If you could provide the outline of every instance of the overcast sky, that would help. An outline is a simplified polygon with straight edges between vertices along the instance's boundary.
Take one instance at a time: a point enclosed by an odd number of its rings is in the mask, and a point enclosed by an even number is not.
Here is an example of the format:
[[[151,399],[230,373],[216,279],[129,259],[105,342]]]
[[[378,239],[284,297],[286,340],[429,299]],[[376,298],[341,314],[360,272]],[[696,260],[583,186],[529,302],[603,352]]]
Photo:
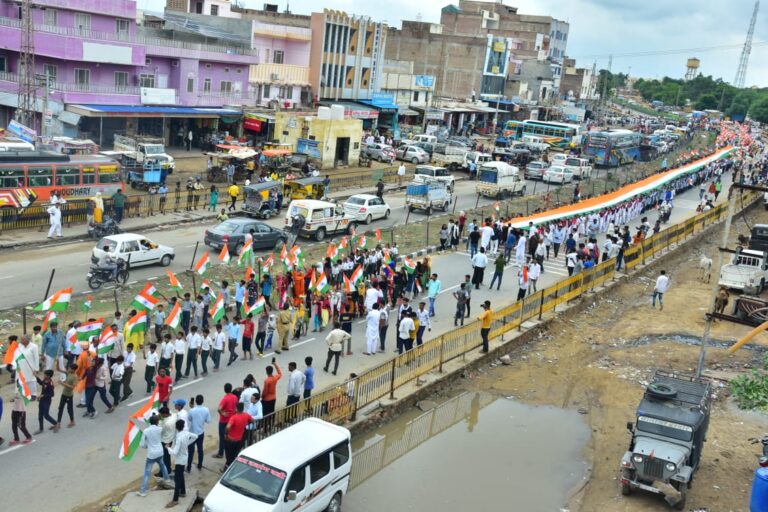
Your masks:
[[[754,5],[754,0],[600,0],[504,0],[504,4],[518,7],[520,13],[554,16],[570,23],[570,34],[567,49],[569,55],[577,58],[577,66],[589,67],[596,60],[598,68],[606,68],[608,54],[699,49],[664,55],[614,57],[612,68],[614,72],[630,72],[632,76],[659,78],[666,76],[682,78],[687,57],[698,57],[701,61],[700,72],[732,83]],[[291,12],[305,14],[324,7],[343,10],[351,14],[366,15],[398,27],[403,19],[439,22],[441,8],[451,0],[395,0],[377,1],[347,0],[290,0]],[[768,7],[765,2],[758,16],[746,84],[768,87],[768,43]],[[239,0],[249,8],[262,8],[264,3],[277,3],[283,12],[287,0]],[[166,0],[138,0],[140,7],[162,10]],[[705,48],[728,46],[715,50]]]

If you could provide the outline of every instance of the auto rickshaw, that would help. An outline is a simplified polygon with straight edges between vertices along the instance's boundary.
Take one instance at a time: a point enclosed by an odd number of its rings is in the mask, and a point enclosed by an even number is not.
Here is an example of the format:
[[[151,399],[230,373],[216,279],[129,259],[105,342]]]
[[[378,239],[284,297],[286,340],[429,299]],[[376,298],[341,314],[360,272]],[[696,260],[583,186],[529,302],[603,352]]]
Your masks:
[[[239,146],[219,144],[216,147],[220,150],[213,153],[205,153],[205,155],[214,159],[214,165],[208,170],[206,178],[208,182],[214,183],[227,181],[226,167],[232,161],[235,166],[235,175],[234,177],[236,181],[243,181],[247,176],[246,164],[248,160],[255,157],[256,153],[253,149]]]
[[[291,180],[286,180],[284,186],[284,195],[286,202],[292,200],[312,199],[321,200],[325,195],[325,191],[324,178],[319,177],[310,177]]]
[[[250,216],[266,219],[279,214],[280,206],[278,203],[278,192],[283,185],[280,181],[266,181],[264,182],[252,184],[245,187],[245,201],[242,208],[245,213]]]

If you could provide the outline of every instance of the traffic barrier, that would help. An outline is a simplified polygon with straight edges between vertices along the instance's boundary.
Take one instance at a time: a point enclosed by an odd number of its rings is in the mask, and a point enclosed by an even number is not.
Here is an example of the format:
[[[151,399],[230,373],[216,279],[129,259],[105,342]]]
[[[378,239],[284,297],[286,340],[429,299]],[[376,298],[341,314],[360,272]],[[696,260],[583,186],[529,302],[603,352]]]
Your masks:
[[[392,399],[397,389],[437,369],[441,374],[445,363],[459,357],[465,358],[467,353],[481,347],[480,322],[473,319],[467,324],[429,341],[360,374],[356,377],[291,406],[280,410],[263,419],[254,441],[288,426],[306,417],[312,416],[338,423],[353,419],[358,411],[388,395]],[[521,328],[523,322],[541,317],[544,312],[556,311],[557,306],[580,297],[616,276],[616,259],[610,259],[576,275],[560,281],[494,313],[489,339],[502,338],[509,331]],[[727,205],[721,205],[680,223],[673,225],[625,251],[624,255],[627,270],[634,268],[646,258],[651,258],[708,226],[721,220],[727,215]],[[759,193],[745,192],[740,203],[746,207],[762,197]],[[365,479],[364,472],[358,479]]]

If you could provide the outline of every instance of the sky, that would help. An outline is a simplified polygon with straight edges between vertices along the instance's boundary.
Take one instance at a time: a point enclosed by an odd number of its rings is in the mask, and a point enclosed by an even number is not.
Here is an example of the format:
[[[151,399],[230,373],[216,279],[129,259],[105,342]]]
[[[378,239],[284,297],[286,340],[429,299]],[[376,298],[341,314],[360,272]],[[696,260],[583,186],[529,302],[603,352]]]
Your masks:
[[[567,50],[568,55],[576,58],[578,67],[591,67],[595,61],[599,70],[608,66],[608,54],[615,54],[611,70],[642,78],[683,77],[687,58],[696,57],[701,60],[700,73],[733,82],[754,6],[754,0],[580,0],[504,0],[505,5],[517,6],[520,14],[549,15],[570,23],[570,32]],[[356,0],[289,0],[291,12],[307,15],[324,7],[346,11],[351,14],[362,15],[399,27],[402,19],[439,22],[441,8],[452,0],[390,0],[375,2]],[[746,81],[747,86],[768,87],[768,5],[764,2],[758,15]],[[276,3],[283,12],[287,0],[238,0],[247,7],[261,9],[264,3]],[[166,0],[138,0],[139,8],[162,10]],[[619,56],[639,52],[667,52],[641,56]]]

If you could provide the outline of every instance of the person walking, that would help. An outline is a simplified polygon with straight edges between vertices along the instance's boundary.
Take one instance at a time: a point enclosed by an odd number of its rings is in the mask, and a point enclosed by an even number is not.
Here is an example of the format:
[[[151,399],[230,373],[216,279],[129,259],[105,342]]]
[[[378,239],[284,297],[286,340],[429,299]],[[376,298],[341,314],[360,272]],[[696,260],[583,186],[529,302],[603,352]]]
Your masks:
[[[666,274],[666,270],[661,270],[660,274],[657,278],[654,289],[652,299],[652,307],[656,308],[656,299],[658,298],[659,302],[660,310],[663,310],[663,297],[669,288],[670,280]]]
[[[49,220],[50,226],[47,238],[49,239],[53,239],[54,233],[58,238],[62,238],[62,215],[60,203],[58,203],[51,206],[46,210],[49,216]]]
[[[231,202],[228,208],[229,211],[236,211],[236,202],[240,192],[240,189],[236,182],[232,182],[232,183],[227,189],[229,197]]]
[[[65,380],[61,383],[62,389],[58,409],[57,424],[60,425],[63,418],[64,409],[66,408],[70,421],[67,427],[71,428],[75,426],[73,400],[74,392],[78,382],[78,378],[76,373],[77,369],[77,364],[72,364],[68,366]]]
[[[487,300],[480,306],[484,309],[481,314],[476,318],[481,322],[481,329],[480,329],[482,341],[482,347],[481,352],[485,353],[489,353],[489,339],[488,339],[492,321],[491,302]]]
[[[491,290],[498,277],[497,292],[500,288],[504,271],[507,260],[506,254],[499,253],[496,258],[494,262],[494,272],[489,288]]]
[[[224,386],[224,395],[219,403],[217,411],[219,415],[218,430],[218,439],[219,437],[218,452],[211,457],[219,459],[224,457],[225,447],[226,427],[231,416],[235,414],[238,401],[238,397],[232,393],[232,384],[227,382]]]
[[[227,469],[235,459],[242,448],[246,429],[249,424],[256,421],[247,413],[245,413],[245,405],[242,403],[236,403],[236,411],[229,419],[225,428],[225,451],[226,455],[224,469]]]
[[[438,274],[433,273],[430,278],[427,284],[428,295],[429,305],[429,316],[434,318],[435,314],[435,302],[438,296],[442,289],[442,285],[440,280],[438,278]]]
[[[123,354],[123,362],[124,372],[123,377],[122,396],[121,400],[124,401],[132,395],[131,381],[136,360],[136,355],[134,351],[134,345],[131,343],[127,343],[126,350]]]
[[[529,286],[529,268],[527,262],[518,273],[518,281],[519,287],[517,296],[516,300],[519,301],[525,298],[527,294]]]
[[[469,293],[467,289],[467,282],[461,283],[459,289],[453,292],[453,295],[456,300],[456,309],[454,319],[454,326],[458,326],[458,322],[461,322],[461,326],[463,326],[465,317],[466,305],[469,299]]]
[[[376,353],[379,342],[379,330],[381,319],[380,304],[377,302],[372,305],[372,309],[369,310],[366,317],[366,350],[362,353],[365,355],[372,355]]]
[[[38,399],[39,411],[38,421],[39,425],[39,430],[33,434],[38,435],[44,433],[45,420],[53,425],[49,429],[58,432],[60,424],[50,416],[50,410],[54,395],[54,384],[52,378],[54,374],[53,370],[45,370],[43,379],[37,379],[37,383],[41,386]]]
[[[146,385],[146,392],[147,394],[151,393],[154,384],[154,380],[159,362],[159,357],[157,353],[157,344],[151,343],[149,346],[149,352],[145,364],[144,378]]]
[[[397,350],[398,354],[402,354],[405,351],[409,350],[412,345],[412,341],[410,337],[411,331],[415,331],[415,324],[411,316],[412,312],[409,310],[402,311],[402,313],[398,329]]]
[[[172,500],[165,506],[170,509],[178,504],[179,497],[186,497],[185,476],[185,467],[188,465],[190,448],[192,448],[198,436],[190,431],[186,430],[186,424],[184,420],[178,419],[175,424],[176,433],[171,447],[169,451],[175,462],[174,471],[174,490]]]
[[[227,324],[227,332],[229,356],[227,366],[229,366],[240,357],[237,352],[238,341],[240,337],[241,329],[240,318],[237,316]]]
[[[143,430],[140,443],[140,447],[147,450],[143,478],[137,496],[146,497],[148,492],[148,482],[154,465],[158,464],[162,478],[160,486],[164,488],[170,488],[169,474],[167,467],[163,461],[163,448],[161,439],[162,429],[158,424],[160,419],[159,415],[152,415],[149,419],[149,426]],[[130,420],[140,427],[144,420],[135,418]]]
[[[351,335],[347,332],[341,329],[341,325],[339,321],[334,321],[334,328],[330,331],[325,340],[328,347],[326,362],[323,369],[326,372],[328,372],[331,361],[334,360],[334,368],[332,374],[337,375],[340,357],[343,350],[344,342],[351,340]]]
[[[197,436],[192,444],[188,445],[188,455],[186,468],[189,473],[193,463],[195,447],[197,449],[198,459],[197,467],[199,471],[202,471],[204,455],[203,444],[205,436],[205,425],[211,423],[212,419],[209,409],[203,405],[204,401],[203,395],[199,394],[189,401],[194,406],[188,411],[189,431]]]
[[[403,180],[406,174],[406,167],[405,165],[402,161],[397,170],[398,188],[401,188]]]
[[[536,260],[533,260],[529,265],[528,271],[529,287],[529,293],[537,293],[537,282],[542,272],[540,263]]]
[[[167,370],[161,367],[158,371],[158,375],[155,377],[155,381],[157,388],[159,397],[159,401],[162,406],[167,406],[173,391],[173,381],[170,375],[166,374]]]
[[[289,362],[288,367],[289,374],[288,377],[288,382],[286,408],[300,401],[302,396],[306,377],[303,372],[297,368],[297,364],[294,362]]]
[[[277,319],[277,329],[280,345],[280,350],[275,350],[276,353],[280,354],[282,350],[289,350],[288,340],[290,332],[290,326],[292,319],[292,315],[289,309],[289,305],[286,303],[278,314]],[[265,399],[262,400],[264,403]]]
[[[189,377],[191,368],[194,372],[195,379],[198,377],[198,359],[201,353],[203,340],[198,331],[198,326],[194,325],[190,327],[190,332],[187,336],[187,347],[185,377]]]
[[[203,329],[200,351],[201,364],[202,376],[204,377],[208,375],[208,369],[207,365],[213,344],[213,339],[211,335],[210,331],[207,327]]]
[[[430,316],[435,316],[430,314],[431,312],[424,307],[426,306],[424,302],[420,302],[417,311],[416,310],[417,319],[419,323],[416,334],[416,345],[418,346],[422,345],[423,341],[423,333],[428,329],[431,333],[431,321]]]
[[[218,373],[220,364],[221,356],[225,346],[227,336],[223,331],[221,324],[216,324],[214,338],[212,358],[214,365],[213,371]]]
[[[481,247],[478,252],[471,258],[473,270],[472,283],[478,290],[484,279],[484,273],[488,263],[488,259],[485,253],[485,249]]]
[[[184,332],[177,332],[177,337],[173,344],[174,361],[173,363],[175,370],[175,383],[183,379],[183,362],[186,351],[186,343],[184,339]]]
[[[124,362],[124,358],[122,355],[117,357],[115,361],[110,368],[110,379],[109,393],[114,401],[115,407],[120,401],[120,394],[125,371]]]

